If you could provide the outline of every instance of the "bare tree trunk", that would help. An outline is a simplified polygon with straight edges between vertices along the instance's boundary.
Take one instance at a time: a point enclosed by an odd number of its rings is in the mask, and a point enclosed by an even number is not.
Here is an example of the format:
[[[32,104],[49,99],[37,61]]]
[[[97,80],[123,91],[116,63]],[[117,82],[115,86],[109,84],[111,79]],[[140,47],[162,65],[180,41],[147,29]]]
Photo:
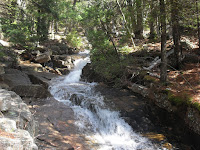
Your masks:
[[[164,0],[160,0],[160,7],[161,23],[161,69],[160,67],[161,73],[161,79],[160,77],[161,82],[165,83],[167,80],[167,64],[166,49],[166,15],[165,2]]]
[[[156,0],[151,0],[150,9],[151,12],[150,13],[149,28],[150,26],[150,34],[149,38],[152,39],[156,38],[155,37],[155,28],[154,30],[155,16],[156,18],[155,14],[154,1]]]
[[[198,36],[199,42],[198,40],[199,44],[199,51],[200,49],[200,28],[199,17],[199,13],[198,0],[196,0],[196,6],[197,20],[197,24],[198,32]]]
[[[172,23],[173,37],[175,54],[175,68],[178,69],[180,68],[181,53],[180,46],[180,40],[179,25],[179,18],[178,1],[180,0],[170,0],[171,4],[171,17]]]
[[[137,25],[135,30],[135,34],[136,38],[140,38],[139,39],[143,38],[143,11],[142,0],[136,0],[136,4],[137,16]]]

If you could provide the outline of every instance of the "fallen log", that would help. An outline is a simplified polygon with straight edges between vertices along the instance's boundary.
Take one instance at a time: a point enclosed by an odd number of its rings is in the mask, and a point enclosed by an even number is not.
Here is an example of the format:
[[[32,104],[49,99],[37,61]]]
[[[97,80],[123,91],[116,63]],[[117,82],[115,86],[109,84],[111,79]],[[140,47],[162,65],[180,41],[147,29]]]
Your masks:
[[[143,67],[143,69],[149,71],[153,69],[153,68],[161,63],[161,59],[158,57],[157,57],[150,63],[149,67]],[[167,51],[166,57],[168,57],[172,54],[174,53],[174,49],[170,50],[168,53]]]

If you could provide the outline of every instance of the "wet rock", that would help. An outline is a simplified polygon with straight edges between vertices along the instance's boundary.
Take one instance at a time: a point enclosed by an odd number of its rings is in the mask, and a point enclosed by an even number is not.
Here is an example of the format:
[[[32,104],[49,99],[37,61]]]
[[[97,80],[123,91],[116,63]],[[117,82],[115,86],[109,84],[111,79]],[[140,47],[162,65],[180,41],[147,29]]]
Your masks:
[[[22,85],[14,86],[12,89],[12,91],[16,92],[19,96],[26,97],[42,98],[45,98],[49,96],[50,95],[47,89],[45,88],[41,85],[35,84],[31,84],[33,85]]]
[[[39,134],[37,137],[37,142],[40,150],[41,149],[52,149],[61,150],[76,149],[89,150],[87,141],[81,133],[75,124],[75,119],[73,110],[70,107],[51,98],[47,99],[49,100],[44,100],[32,101],[31,106],[32,104],[31,110],[34,112],[39,125]]]

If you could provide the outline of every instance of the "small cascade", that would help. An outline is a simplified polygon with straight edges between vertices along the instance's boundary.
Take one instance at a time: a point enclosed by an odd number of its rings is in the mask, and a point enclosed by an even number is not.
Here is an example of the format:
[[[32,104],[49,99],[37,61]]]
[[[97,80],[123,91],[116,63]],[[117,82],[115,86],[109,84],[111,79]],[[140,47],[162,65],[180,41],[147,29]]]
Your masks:
[[[71,71],[68,75],[64,77],[60,77],[53,80],[52,81],[49,89],[54,98],[59,101],[65,104],[70,106],[73,110],[77,119],[76,125],[89,141],[90,149],[107,150],[154,150],[159,149],[150,142],[145,138],[134,132],[130,126],[120,117],[120,113],[116,111],[113,111],[108,108],[104,102],[104,98],[101,94],[94,91],[94,87],[98,84],[96,83],[88,83],[80,81],[82,70],[85,65],[90,62],[89,56],[85,58],[74,61],[75,66],[73,71]]]

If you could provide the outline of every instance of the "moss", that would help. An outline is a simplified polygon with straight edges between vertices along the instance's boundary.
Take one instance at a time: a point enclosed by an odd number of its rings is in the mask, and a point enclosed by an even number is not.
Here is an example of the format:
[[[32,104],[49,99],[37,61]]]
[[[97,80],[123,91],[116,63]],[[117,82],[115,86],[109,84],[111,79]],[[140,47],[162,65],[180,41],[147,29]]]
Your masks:
[[[200,103],[196,102],[191,105],[193,106],[200,111]]]
[[[139,75],[144,77],[145,76],[147,75],[147,71],[143,70],[141,71],[140,71]]]
[[[156,78],[149,75],[145,75],[144,78],[144,80],[152,82],[156,82]]]
[[[176,95],[174,94],[170,91],[168,91],[168,98],[172,103],[172,104],[177,106],[184,105],[190,105],[191,103],[191,98],[188,94],[183,92],[184,93],[179,93],[179,95]]]

